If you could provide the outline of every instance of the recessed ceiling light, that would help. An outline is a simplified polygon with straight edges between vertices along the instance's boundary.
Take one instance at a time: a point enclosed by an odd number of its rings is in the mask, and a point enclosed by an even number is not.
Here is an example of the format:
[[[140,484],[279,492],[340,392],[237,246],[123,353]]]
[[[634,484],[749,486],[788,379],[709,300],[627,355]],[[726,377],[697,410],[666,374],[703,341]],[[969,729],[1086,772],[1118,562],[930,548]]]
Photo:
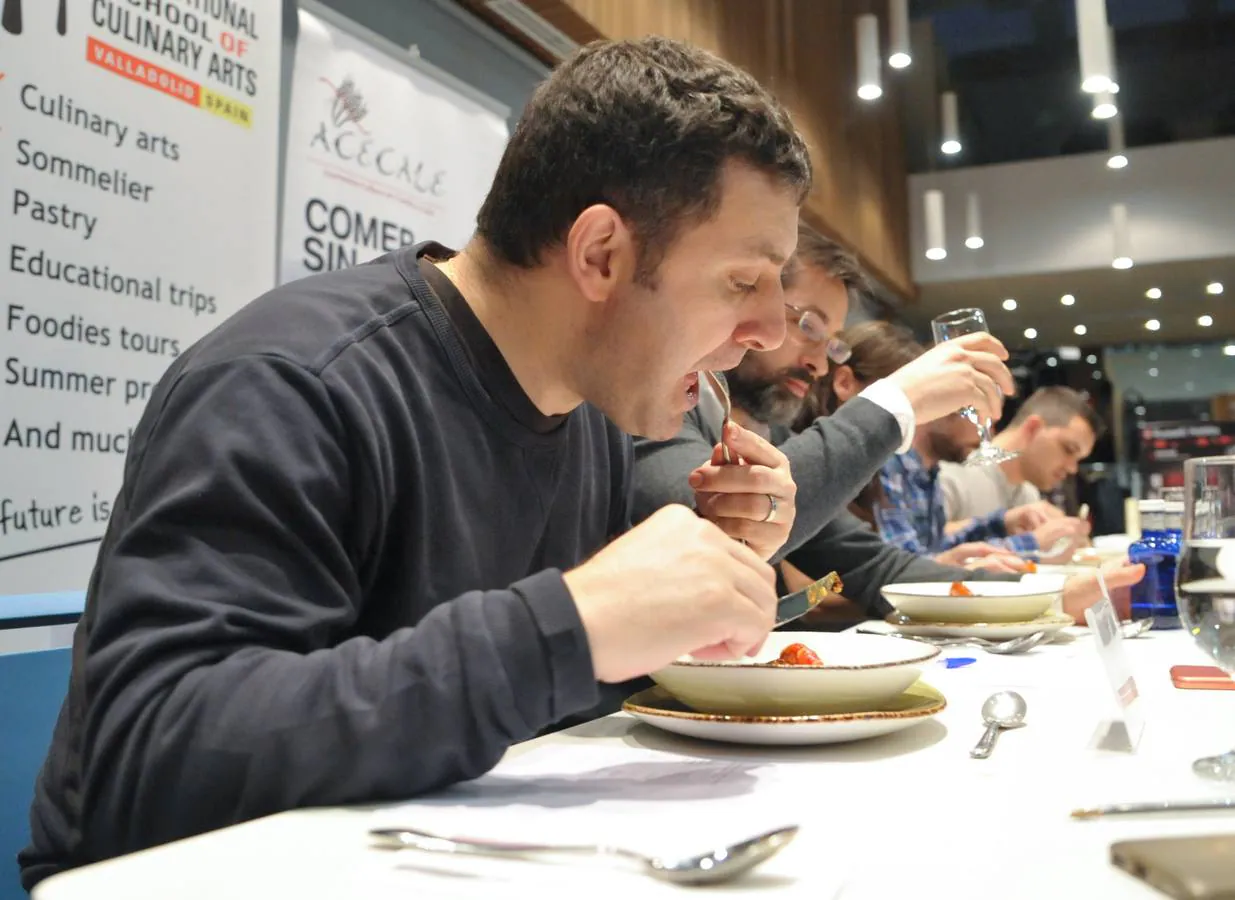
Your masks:
[[[1223,351],[1224,355],[1231,357],[1235,357],[1235,344],[1228,344],[1224,346]]]
[[[1092,365],[1097,363],[1098,360],[1096,355],[1090,353],[1086,358],[1086,362]]]
[[[1156,350],[1150,352],[1149,357],[1150,361],[1157,361],[1159,358],[1159,354]]]
[[[1003,309],[1010,311],[1014,311],[1017,307],[1017,301],[1012,298],[1007,298],[1002,302]]]
[[[1101,380],[1103,376],[1101,370],[1094,370],[1091,377],[1095,380]]]
[[[1190,391],[1190,392],[1195,390],[1195,382],[1189,381],[1185,383],[1185,390]]]
[[[1156,319],[1150,319],[1145,322],[1144,326],[1147,330],[1156,331],[1160,329],[1161,325],[1160,321]]]
[[[1145,296],[1150,299],[1157,300],[1161,298],[1163,293],[1161,289],[1157,287],[1152,287],[1146,291]]]
[[[1032,340],[1036,338],[1038,334],[1037,330],[1031,327],[1025,329],[1023,333],[1025,338]]]
[[[1135,414],[1139,416],[1144,416],[1147,412],[1146,408],[1142,405],[1137,405],[1134,410]]]
[[[1129,257],[1125,256],[1121,256],[1113,259],[1111,264],[1114,269],[1124,270],[1132,268],[1134,264],[1133,260]]]
[[[1152,367],[1148,370],[1148,374],[1152,377],[1157,377],[1159,373],[1158,368]]]
[[[1049,357],[1046,362],[1049,367],[1057,367],[1059,361],[1054,357]],[[1235,353],[1230,354],[1235,356]]]
[[[1200,347],[1196,347],[1191,350],[1191,356],[1194,358],[1200,358],[1202,355],[1202,351]]]
[[[1223,293],[1224,287],[1222,283],[1218,282],[1212,282],[1207,285],[1206,290],[1207,293],[1213,295],[1218,295]]]
[[[1207,314],[1199,317],[1198,316],[1197,323],[1200,327],[1210,327],[1213,323],[1213,317]]]
[[[1076,302],[1076,298],[1071,294],[1066,294],[1061,296],[1060,301],[1062,305],[1068,306],[1072,306]]]
[[[1078,324],[1073,329],[1075,334],[1080,335],[1085,335],[1087,332],[1087,327],[1083,324]]]

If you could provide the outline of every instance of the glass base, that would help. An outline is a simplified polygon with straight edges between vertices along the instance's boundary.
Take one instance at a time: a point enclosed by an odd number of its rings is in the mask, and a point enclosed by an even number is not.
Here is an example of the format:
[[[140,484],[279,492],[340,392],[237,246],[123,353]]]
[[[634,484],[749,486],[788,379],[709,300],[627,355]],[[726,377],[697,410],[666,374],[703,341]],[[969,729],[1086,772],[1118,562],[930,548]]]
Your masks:
[[[1021,454],[1005,450],[993,444],[987,443],[980,446],[968,456],[965,462],[965,466],[987,466],[997,464],[1017,458]]]
[[[1217,781],[1235,781],[1235,750],[1217,756],[1198,759],[1193,765],[1193,772],[1204,779]]]

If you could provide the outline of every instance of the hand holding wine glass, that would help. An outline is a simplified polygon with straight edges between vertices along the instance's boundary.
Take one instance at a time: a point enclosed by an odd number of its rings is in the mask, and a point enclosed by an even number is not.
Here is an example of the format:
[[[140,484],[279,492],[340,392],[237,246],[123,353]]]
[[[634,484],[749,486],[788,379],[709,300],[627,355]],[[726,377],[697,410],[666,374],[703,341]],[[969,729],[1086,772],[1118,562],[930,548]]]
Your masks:
[[[1182,623],[1200,647],[1225,671],[1235,675],[1235,456],[1186,459],[1184,464],[1185,504],[1181,550],[1176,573],[1176,599]],[[1197,774],[1214,780],[1235,781],[1235,750],[1216,756],[1197,760],[1193,767]]]
[[[932,320],[932,332],[937,345],[974,333],[985,333],[989,331],[983,310],[975,308],[953,310]],[[961,408],[960,413],[977,427],[981,445],[966,459],[966,465],[994,465],[1014,458],[1020,454],[996,446],[991,440],[992,416],[980,416],[977,407],[970,405]]]

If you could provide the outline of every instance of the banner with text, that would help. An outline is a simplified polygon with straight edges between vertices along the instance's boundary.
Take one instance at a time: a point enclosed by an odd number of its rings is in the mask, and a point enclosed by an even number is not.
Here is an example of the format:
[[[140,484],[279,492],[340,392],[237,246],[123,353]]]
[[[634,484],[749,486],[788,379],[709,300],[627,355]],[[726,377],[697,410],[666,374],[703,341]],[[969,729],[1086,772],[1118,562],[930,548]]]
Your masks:
[[[6,207],[0,281],[0,594],[84,589],[121,480],[125,453],[151,389],[174,358],[230,314],[274,284],[276,255],[278,139],[282,0],[162,0],[138,4],[119,0],[0,0],[0,196]]]
[[[508,138],[506,120],[448,86],[301,9],[293,79],[286,165],[280,278],[283,283],[316,273],[359,265],[407,243],[430,239],[458,249],[474,233],[475,219]]]

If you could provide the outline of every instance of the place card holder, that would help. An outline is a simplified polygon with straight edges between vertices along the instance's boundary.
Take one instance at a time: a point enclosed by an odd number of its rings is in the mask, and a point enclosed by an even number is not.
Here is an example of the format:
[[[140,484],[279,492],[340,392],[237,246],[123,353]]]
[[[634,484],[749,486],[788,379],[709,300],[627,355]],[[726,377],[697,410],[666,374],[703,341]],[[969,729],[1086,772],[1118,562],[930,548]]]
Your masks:
[[[1127,753],[1136,753],[1144,730],[1144,722],[1142,702],[1128,659],[1119,620],[1112,604],[1105,598],[1084,611],[1084,615],[1094,637],[1094,644],[1109,682],[1109,717],[1100,721],[1094,735],[1092,748]]]

